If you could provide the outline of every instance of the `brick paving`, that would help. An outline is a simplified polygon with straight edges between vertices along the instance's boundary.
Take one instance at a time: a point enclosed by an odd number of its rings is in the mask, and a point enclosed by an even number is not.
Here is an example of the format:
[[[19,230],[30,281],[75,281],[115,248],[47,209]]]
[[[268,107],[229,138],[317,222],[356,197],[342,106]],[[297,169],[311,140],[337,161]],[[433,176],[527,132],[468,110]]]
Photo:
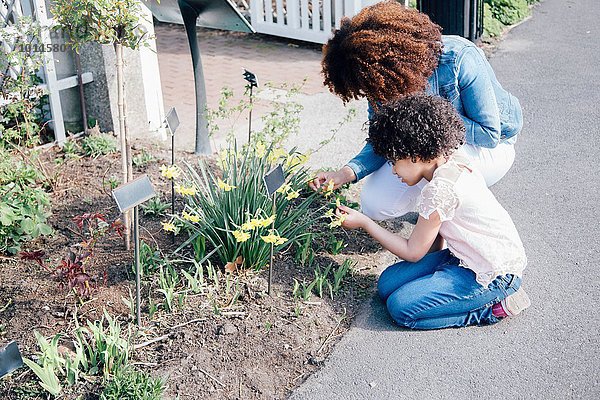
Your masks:
[[[277,86],[284,84],[300,84],[307,79],[300,92],[310,95],[328,91],[323,85],[320,70],[321,51],[319,46],[312,44],[292,42],[257,34],[247,34],[199,29],[199,38],[206,85],[208,107],[213,108],[217,105],[221,88],[225,86],[232,88],[236,99],[242,98],[245,82],[242,78],[242,68],[246,68],[257,75],[260,84],[271,82]],[[165,109],[176,106],[181,123],[176,146],[188,148],[193,143],[195,120],[195,98],[193,80],[193,71],[187,38],[184,27],[180,25],[157,23],[155,27],[162,89]]]

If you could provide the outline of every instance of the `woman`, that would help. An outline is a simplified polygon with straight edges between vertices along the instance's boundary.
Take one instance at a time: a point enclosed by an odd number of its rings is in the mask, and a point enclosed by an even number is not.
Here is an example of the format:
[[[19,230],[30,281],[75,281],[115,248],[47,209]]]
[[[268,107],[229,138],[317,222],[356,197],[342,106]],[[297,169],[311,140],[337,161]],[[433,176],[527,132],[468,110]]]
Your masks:
[[[458,36],[442,36],[440,27],[432,22],[425,14],[405,7],[395,1],[385,1],[365,8],[352,19],[344,18],[339,28],[323,49],[322,68],[326,85],[345,102],[364,97],[369,100],[369,119],[372,115],[372,107],[406,95],[421,92],[442,96],[452,103],[461,117],[466,129],[466,143],[460,150],[483,175],[488,186],[498,182],[511,167],[515,157],[514,144],[522,126],[522,111],[518,100],[502,88],[483,52],[471,42]],[[418,194],[426,182],[411,187],[399,181],[383,158],[375,154],[371,145],[367,144],[358,155],[336,172],[319,172],[311,183],[312,189],[317,190],[326,182],[333,180],[336,187],[368,177],[361,195],[362,212],[374,220],[381,220],[397,217],[414,210]]]

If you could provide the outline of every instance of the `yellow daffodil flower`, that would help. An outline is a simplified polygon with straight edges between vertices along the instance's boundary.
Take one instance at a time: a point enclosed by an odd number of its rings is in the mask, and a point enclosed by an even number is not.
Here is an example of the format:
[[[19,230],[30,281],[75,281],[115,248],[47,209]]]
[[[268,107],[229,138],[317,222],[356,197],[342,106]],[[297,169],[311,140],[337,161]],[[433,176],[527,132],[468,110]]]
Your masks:
[[[268,157],[268,162],[272,163],[284,157],[288,154],[283,148],[279,147],[279,148],[272,149]]]
[[[273,215],[265,219],[260,220],[260,226],[264,227],[268,227],[275,221],[276,215]]]
[[[167,166],[163,164],[160,168],[161,175],[166,178],[170,180],[178,178],[181,172],[178,167],[174,165],[172,166]]]
[[[259,142],[255,147],[256,156],[260,158],[264,157],[266,153],[266,149],[267,151],[265,144],[261,142]]]
[[[324,192],[325,197],[327,197],[331,195],[334,189],[335,184],[333,180],[330,180],[325,186],[323,190]]]
[[[338,209],[341,205],[340,199],[338,198],[336,198],[336,207],[338,207]]]
[[[176,232],[176,226],[171,222],[161,222],[162,226],[164,231],[171,232]]]
[[[325,212],[324,217],[334,218],[335,216],[332,209],[328,209],[326,213]]]
[[[287,200],[291,200],[299,197],[299,191],[289,191],[286,197]]]
[[[331,221],[331,222],[329,225],[330,228],[339,227],[341,226],[344,221],[345,221],[346,217],[345,215],[342,215]]]
[[[250,237],[251,236],[249,233],[239,230],[235,230],[237,231],[233,231],[233,234],[236,239],[236,241],[241,243],[247,241]]]
[[[275,191],[279,193],[284,193],[284,194],[291,190],[293,190],[292,189],[291,185],[286,183],[287,184],[283,184],[280,188]]]
[[[288,239],[284,238],[281,237],[272,233],[270,234],[265,236],[261,236],[261,238],[264,242],[268,243],[272,243],[276,245],[279,245],[284,243],[288,241]]]
[[[188,213],[185,211],[183,211],[182,214],[182,218],[193,223],[197,223],[200,221],[200,217],[197,215]]]
[[[226,192],[230,191],[233,189],[237,188],[237,186],[234,186],[224,182],[224,181],[219,178],[217,180],[218,187]]]
[[[183,196],[193,196],[197,194],[196,188],[192,186],[188,187],[177,184],[174,188],[176,192],[177,193]]]

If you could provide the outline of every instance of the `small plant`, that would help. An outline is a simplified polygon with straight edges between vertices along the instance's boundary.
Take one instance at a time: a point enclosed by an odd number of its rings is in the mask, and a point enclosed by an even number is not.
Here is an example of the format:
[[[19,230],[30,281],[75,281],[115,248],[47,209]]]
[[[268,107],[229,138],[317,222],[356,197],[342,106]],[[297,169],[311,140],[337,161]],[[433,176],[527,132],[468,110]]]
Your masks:
[[[156,159],[151,153],[144,149],[142,149],[140,153],[136,154],[132,159],[133,166],[140,168],[144,167],[150,164],[151,163],[156,161]]]
[[[334,271],[334,280],[332,289],[334,293],[338,293],[341,287],[343,280],[356,264],[356,262],[353,263],[351,260],[347,259]]]
[[[127,332],[126,338],[122,337],[122,329],[118,321],[110,316],[105,310],[102,319],[94,322],[88,321],[87,326],[79,328],[76,333],[77,340],[87,361],[83,365],[87,374],[92,375],[96,375],[100,374],[105,377],[111,376],[126,366],[129,360],[129,350],[130,346],[129,341],[130,331]]]
[[[150,216],[161,217],[165,215],[165,211],[171,207],[171,203],[163,202],[160,197],[157,195],[145,203],[141,206],[145,216]]]
[[[298,299],[302,299],[303,301],[307,301],[310,299],[313,289],[317,282],[314,280],[307,284],[304,279],[301,283],[294,278],[294,285],[292,293],[294,298]]]
[[[166,263],[162,256],[158,247],[153,248],[144,241],[142,240],[140,244],[140,260],[142,277],[149,277],[155,274],[158,270],[160,266]],[[132,269],[135,269],[135,265],[132,265]]]
[[[149,374],[132,368],[127,368],[117,372],[114,377],[110,378],[100,396],[100,400],[161,400],[164,389],[164,383],[160,379],[151,377]]]
[[[83,153],[86,156],[96,158],[102,155],[106,155],[117,151],[116,143],[115,139],[111,136],[107,134],[99,133],[101,134],[93,134],[83,138],[81,141],[81,145]]]
[[[79,153],[81,150],[79,146],[75,140],[68,140],[63,144],[62,151],[64,153],[65,157],[72,159],[78,158],[80,157]]]
[[[158,281],[159,289],[156,290],[163,295],[164,299],[163,305],[165,310],[169,312],[174,311],[178,293],[177,288],[181,282],[179,275],[171,263],[166,263],[165,265],[161,265],[159,269]],[[181,298],[179,302],[181,304]]]
[[[105,187],[109,190],[111,191],[115,189],[120,185],[120,181],[115,176],[111,176],[104,182],[103,183],[103,187]]]
[[[194,261],[195,270],[193,274],[194,275],[182,269],[182,273],[187,281],[186,285],[189,291],[195,294],[200,294],[205,290],[204,269],[201,264]]]
[[[333,255],[337,255],[342,251],[345,246],[343,239],[338,240],[333,234],[329,236],[329,252]]]
[[[14,159],[9,152],[0,149],[0,253],[16,254],[20,249],[22,243],[44,235],[51,235],[54,230],[46,223],[50,213],[50,200],[45,191],[38,187],[38,183],[43,176],[30,164]]]
[[[316,267],[314,272],[315,274],[315,280],[313,281],[314,285],[315,294],[317,294],[321,299],[323,296],[323,289],[326,285],[330,290],[330,297],[333,298],[332,289],[330,282],[327,278],[331,269],[332,265],[330,264],[325,270],[321,270],[319,266]]]
[[[315,256],[314,251],[312,247],[313,240],[315,235],[311,233],[307,233],[299,238],[296,242],[296,251],[294,256],[294,260],[299,263],[304,267],[310,267],[313,265]]]

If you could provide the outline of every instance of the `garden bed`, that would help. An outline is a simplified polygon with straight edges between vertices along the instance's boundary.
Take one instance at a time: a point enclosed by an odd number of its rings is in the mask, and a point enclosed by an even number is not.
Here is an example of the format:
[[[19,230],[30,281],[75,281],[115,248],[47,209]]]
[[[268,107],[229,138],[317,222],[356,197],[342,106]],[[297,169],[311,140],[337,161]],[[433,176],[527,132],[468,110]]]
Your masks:
[[[202,296],[188,295],[183,305],[170,312],[159,308],[149,319],[148,304],[143,305],[143,327],[131,345],[142,346],[133,352],[132,365],[166,381],[165,398],[195,399],[222,398],[284,398],[322,364],[335,344],[348,328],[361,303],[372,295],[380,248],[362,232],[337,230],[335,234],[347,246],[335,256],[328,251],[328,244],[323,238],[315,240],[317,250],[314,265],[303,267],[294,257],[295,249],[291,246],[275,257],[273,297],[267,295],[267,272],[237,271],[235,275],[240,294],[232,304],[220,303],[217,309]],[[97,246],[91,266],[96,283],[90,300],[81,303],[47,271],[34,262],[21,260],[17,256],[0,258],[0,342],[16,340],[25,356],[29,357],[38,351],[34,330],[49,338],[58,333],[69,334],[78,324],[101,319],[104,309],[124,325],[132,322],[131,311],[122,299],[129,299],[134,286],[131,270],[132,252],[126,250],[121,239],[115,236],[106,238]],[[56,265],[65,257],[67,250],[81,241],[72,217],[86,213],[104,213],[110,222],[119,215],[110,194],[109,181],[119,173],[119,158],[117,154],[68,160],[58,167],[54,160],[63,156],[53,148],[42,155],[46,165],[61,169],[52,197],[52,215],[48,222],[55,230],[55,235],[29,243],[25,251],[44,250],[47,265]],[[332,300],[328,295],[299,298],[295,282],[310,282],[317,267],[338,266],[348,259],[357,262]],[[22,368],[0,382],[0,399],[47,398],[30,369]],[[164,254],[170,254],[186,238],[177,236],[174,244],[161,225],[161,219],[141,215],[141,236],[144,241],[157,245]],[[159,166],[168,159],[168,153],[154,150],[159,159],[136,171],[148,173],[157,190],[165,199],[171,183],[160,178]],[[93,381],[65,388],[65,398],[98,398],[99,382]],[[179,157],[195,162],[193,156],[182,153]],[[329,231],[326,223],[316,228]]]

